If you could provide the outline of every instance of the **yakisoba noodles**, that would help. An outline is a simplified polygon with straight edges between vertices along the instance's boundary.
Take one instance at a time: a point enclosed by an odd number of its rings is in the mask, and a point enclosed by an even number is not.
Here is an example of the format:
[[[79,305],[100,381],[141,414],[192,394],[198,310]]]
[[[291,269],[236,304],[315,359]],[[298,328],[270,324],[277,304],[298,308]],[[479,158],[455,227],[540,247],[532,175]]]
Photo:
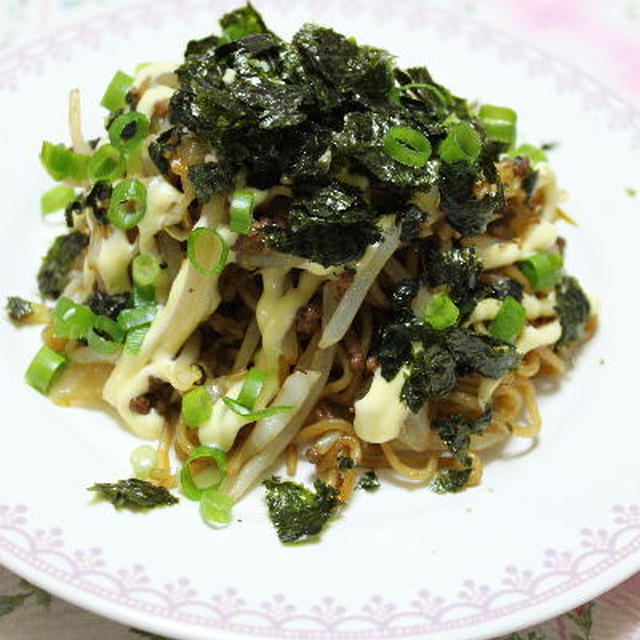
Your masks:
[[[423,66],[400,71],[386,51],[360,45],[328,29],[305,24],[289,44],[270,32],[250,5],[221,18],[222,34],[189,43],[183,63],[140,64],[132,77],[118,71],[105,93],[106,134],[87,142],[81,126],[79,92],[71,91],[69,109],[71,147],[44,143],[40,159],[59,185],[42,197],[45,211],[65,208],[67,234],[56,239],[37,276],[43,296],[58,301],[52,311],[14,298],[9,305],[14,319],[45,321],[44,346],[28,369],[27,380],[59,405],[110,407],[133,434],[157,444],[136,449],[132,457],[137,484],[95,485],[117,505],[149,507],[166,487],[199,501],[206,521],[228,522],[232,504],[279,469],[293,476],[301,459],[316,467],[315,491],[274,477],[266,481],[268,510],[282,540],[289,541],[317,533],[331,514],[359,488],[375,489],[379,468],[443,493],[481,482],[483,451],[515,437],[535,438],[541,427],[534,380],[563,372],[572,349],[595,331],[595,309],[575,279],[563,273],[564,244],[556,224],[571,219],[558,208],[563,197],[543,150],[516,142],[516,114],[506,106],[471,106],[434,81]],[[132,488],[147,496],[130,502]]]

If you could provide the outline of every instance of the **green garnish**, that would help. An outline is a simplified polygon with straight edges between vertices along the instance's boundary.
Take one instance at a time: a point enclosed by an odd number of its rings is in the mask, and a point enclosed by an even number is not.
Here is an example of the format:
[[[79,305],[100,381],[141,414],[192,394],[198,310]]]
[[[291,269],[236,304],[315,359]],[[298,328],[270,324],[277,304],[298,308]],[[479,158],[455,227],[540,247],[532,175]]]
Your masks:
[[[466,122],[460,122],[452,126],[447,136],[441,144],[439,148],[439,154],[441,159],[447,163],[464,162],[470,165],[474,164],[478,158],[482,148],[482,140],[480,134],[474,129],[472,125]]]
[[[537,292],[548,288],[552,286],[558,278],[563,268],[563,259],[561,255],[556,253],[537,253],[518,263],[518,266],[531,285],[532,289]]]
[[[510,148],[514,145],[516,138],[516,130],[517,114],[510,108],[486,104],[481,106],[478,115],[484,126],[489,138]]]
[[[112,112],[119,110],[125,106],[126,95],[133,82],[133,78],[125,73],[119,70],[115,74],[106,89],[100,104]]]
[[[25,320],[34,313],[34,308],[32,303],[22,298],[14,296],[7,297],[6,307],[9,317],[16,322],[21,322]]]
[[[126,169],[126,163],[125,159],[117,148],[110,144],[104,144],[97,149],[89,159],[87,167],[88,178],[92,182],[103,180],[110,182],[123,176]]]
[[[147,136],[149,129],[149,121],[143,114],[136,112],[130,112],[119,116],[110,124],[108,132],[112,145],[123,153],[128,154],[136,150]]]
[[[187,255],[191,264],[196,270],[205,275],[212,275],[221,273],[226,265],[229,251],[229,247],[223,236],[216,230],[206,227],[199,227],[191,231],[188,237],[187,244]],[[207,258],[206,262],[202,262],[202,254]]]
[[[448,295],[444,294],[433,296],[428,303],[424,313],[425,321],[432,327],[437,330],[441,330],[453,325],[457,322],[460,312],[458,308]]]
[[[122,181],[115,186],[112,193],[107,215],[108,220],[119,229],[126,230],[134,228],[142,219],[146,212],[146,202],[147,196],[145,186],[138,180],[134,178],[129,178]]]
[[[387,132],[383,140],[385,150],[392,159],[405,165],[413,167],[423,167],[431,155],[432,149],[431,145],[427,137],[415,129],[404,126],[393,126]]]
[[[86,178],[87,174],[87,166],[89,157],[85,155],[75,153],[69,149],[63,144],[55,144],[45,141],[42,145],[40,155],[41,162],[46,170],[53,179],[58,181],[69,178],[79,180]]]
[[[55,379],[67,365],[68,359],[62,355],[43,345],[31,362],[25,374],[26,382],[41,393],[46,395]]]
[[[213,407],[213,403],[209,394],[204,387],[198,387],[187,392],[182,399],[182,412],[185,423],[188,427],[194,429],[198,428],[207,422],[211,416]]]
[[[74,189],[66,185],[58,185],[45,192],[41,197],[41,212],[45,215],[64,209],[67,205],[75,199],[76,195]]]
[[[314,481],[314,491],[294,482],[280,480],[277,476],[263,482],[266,488],[266,500],[270,518],[281,542],[295,542],[319,534],[341,503],[336,489],[319,480]]]
[[[511,296],[506,296],[502,302],[497,314],[490,324],[488,330],[493,337],[507,342],[511,342],[517,337],[524,327],[526,319],[526,312],[523,305]]]
[[[81,232],[74,231],[66,235],[57,237],[52,244],[43,260],[37,276],[39,290],[43,297],[54,299],[58,298],[68,283],[70,273],[80,255],[89,243],[89,237]]]
[[[146,510],[162,506],[170,506],[178,503],[178,499],[165,488],[138,478],[132,478],[125,480],[120,480],[115,483],[97,483],[87,489],[90,491],[94,491],[113,504],[116,509],[125,508],[134,511]]]
[[[251,190],[245,189],[239,189],[233,192],[230,208],[230,230],[235,233],[246,234],[250,232],[252,220],[252,214],[255,203],[255,195]]]
[[[228,495],[215,489],[208,489],[203,492],[200,499],[200,513],[203,519],[207,522],[218,524],[225,524],[231,522],[232,518],[232,509],[234,502]]]
[[[227,459],[226,455],[222,450],[204,445],[197,446],[183,464],[180,473],[180,483],[181,489],[185,496],[192,500],[200,500],[206,490],[218,490],[226,476],[226,471]],[[191,463],[197,460],[207,460],[211,462],[217,474],[216,479],[204,488],[197,485],[192,475],[191,468]]]

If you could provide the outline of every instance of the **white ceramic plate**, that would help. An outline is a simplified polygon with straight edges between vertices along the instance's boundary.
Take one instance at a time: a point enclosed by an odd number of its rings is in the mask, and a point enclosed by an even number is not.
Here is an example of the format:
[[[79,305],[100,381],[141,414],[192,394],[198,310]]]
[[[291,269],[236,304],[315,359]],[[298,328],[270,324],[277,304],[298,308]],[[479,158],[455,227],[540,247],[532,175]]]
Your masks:
[[[317,8],[301,0],[262,0],[257,4],[275,30],[289,35],[305,20],[314,19],[397,53],[403,65],[427,63],[436,77],[462,95],[514,106],[520,115],[521,140],[561,142],[551,158],[571,199],[566,209],[581,225],[561,229],[568,240],[568,266],[603,303],[601,328],[558,387],[542,394],[543,432],[538,443],[515,442],[489,462],[482,485],[457,495],[441,496],[388,484],[377,495],[360,494],[317,544],[283,548],[275,538],[259,489],[235,509],[238,522],[219,532],[204,527],[192,502],[144,515],[114,512],[109,505],[89,505],[88,484],[125,477],[134,439],[109,418],[91,412],[57,409],[22,383],[22,372],[38,345],[37,333],[0,324],[3,441],[0,456],[0,552],[4,565],[67,600],[130,625],[189,640],[268,638],[314,639],[385,638],[485,639],[556,615],[617,584],[640,568],[640,490],[637,454],[640,446],[636,397],[639,353],[635,336],[640,304],[636,279],[640,205],[624,193],[639,177],[640,116],[592,79],[515,38],[413,0],[389,4],[383,0],[325,1]],[[38,218],[38,195],[50,184],[36,161],[41,139],[66,140],[66,91],[75,86],[82,88],[86,133],[99,131],[101,93],[116,68],[130,70],[139,61],[180,58],[186,39],[207,34],[229,2],[160,0],[96,14],[6,54],[0,61],[2,83],[2,230],[0,240],[0,295],[34,295],[37,263],[58,228]]]

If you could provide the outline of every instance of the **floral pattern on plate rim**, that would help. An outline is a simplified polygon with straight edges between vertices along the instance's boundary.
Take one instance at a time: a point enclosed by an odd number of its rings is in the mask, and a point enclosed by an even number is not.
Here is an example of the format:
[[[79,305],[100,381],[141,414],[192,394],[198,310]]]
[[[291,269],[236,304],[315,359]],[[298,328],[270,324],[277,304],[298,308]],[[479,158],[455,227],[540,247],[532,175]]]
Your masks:
[[[397,2],[391,15],[385,10],[386,0],[351,0],[349,9],[352,13],[380,10],[389,21],[401,21],[406,28],[419,22],[444,37],[465,39],[470,46],[488,50],[513,64],[522,64],[531,75],[552,77],[559,93],[569,92],[580,96],[584,110],[604,113],[607,118],[607,125],[612,129],[627,129],[633,132],[629,140],[633,149],[640,148],[640,111],[627,101],[616,96],[611,89],[577,67],[561,60],[530,43],[518,39],[510,33],[487,25],[471,16],[432,7],[425,3]],[[50,62],[70,59],[74,52],[81,47],[99,47],[104,39],[126,39],[135,28],[160,28],[169,18],[193,22],[203,14],[218,13],[228,7],[224,0],[148,0],[120,7],[117,11],[94,15],[77,23],[68,25],[15,48],[5,55],[0,55],[0,92],[17,90],[21,74],[42,74]],[[303,7],[306,0],[269,0],[275,10],[290,11],[293,5]],[[344,4],[342,0],[322,0],[322,5],[334,9]]]
[[[488,585],[473,579],[464,580],[455,600],[446,599],[425,589],[417,592],[409,602],[397,603],[372,594],[358,609],[350,610],[333,597],[327,596],[305,609],[288,601],[286,595],[278,593],[261,602],[249,603],[237,589],[230,587],[210,595],[202,595],[192,587],[188,578],[182,576],[171,583],[154,586],[144,566],[137,564],[130,567],[111,568],[103,550],[97,547],[72,551],[65,548],[64,533],[60,528],[29,528],[26,506],[0,505],[0,547],[23,563],[68,585],[130,609],[198,626],[249,635],[322,640],[356,638],[396,638],[468,627],[505,616],[538,604],[585,583],[640,550],[640,505],[613,506],[613,527],[609,529],[580,529],[580,542],[571,550],[545,549],[541,569],[535,570],[507,566],[500,584]]]

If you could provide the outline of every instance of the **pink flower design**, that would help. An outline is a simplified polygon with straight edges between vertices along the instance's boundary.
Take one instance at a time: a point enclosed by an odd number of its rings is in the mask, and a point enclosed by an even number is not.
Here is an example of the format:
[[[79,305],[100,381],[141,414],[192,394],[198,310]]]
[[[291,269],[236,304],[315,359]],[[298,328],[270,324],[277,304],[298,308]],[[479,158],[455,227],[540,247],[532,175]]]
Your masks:
[[[53,528],[49,530],[37,529],[34,533],[34,546],[39,549],[44,550],[55,550],[60,548],[65,545],[61,539],[62,534],[62,530],[58,528]]]
[[[393,603],[387,602],[379,595],[373,595],[370,600],[371,604],[364,605],[362,608],[364,612],[366,612],[371,619],[376,622],[384,622],[392,615],[396,609],[396,607]]]
[[[286,597],[282,594],[276,594],[273,598],[272,602],[264,602],[260,605],[267,613],[272,620],[279,622],[291,616],[295,610],[295,606],[291,605],[286,601]]]
[[[93,547],[87,550],[76,550],[73,555],[76,566],[78,569],[86,571],[96,570],[105,566],[105,562],[102,557],[102,551],[98,548]]]
[[[184,577],[179,579],[174,583],[165,584],[164,588],[166,595],[170,598],[172,602],[177,603],[187,601],[193,599],[198,593],[190,587],[190,580]]]
[[[482,605],[488,600],[491,591],[489,586],[477,584],[472,580],[468,580],[463,583],[463,590],[459,592],[458,596],[463,600],[464,600],[471,604]]]
[[[18,505],[12,508],[2,505],[0,507],[0,526],[7,526],[7,527],[24,525],[27,521],[23,514],[26,514],[27,508],[23,505]]]
[[[502,582],[507,586],[511,587],[512,589],[526,591],[531,587],[533,578],[534,577],[532,572],[528,570],[521,571],[511,566],[506,568],[507,577],[504,578]]]
[[[419,599],[411,601],[411,606],[424,616],[431,617],[437,614],[442,608],[445,602],[444,598],[440,597],[432,597],[428,590],[420,590],[417,594]]]
[[[118,576],[122,584],[126,586],[140,586],[149,583],[149,579],[143,566],[136,563],[131,569],[122,569],[118,570]]]
[[[238,597],[236,589],[228,588],[221,594],[213,595],[211,599],[215,603],[218,610],[224,614],[229,614],[245,605],[245,601]]]
[[[603,551],[608,550],[610,543],[610,538],[609,534],[606,530],[602,529],[596,531],[586,528],[580,532],[583,537],[581,544],[583,547],[597,551]]]
[[[614,522],[620,525],[627,524],[633,526],[640,526],[640,506],[636,505],[632,505],[627,507],[620,505],[616,505],[613,510],[616,515]]]
[[[573,565],[573,557],[572,553],[567,551],[561,552],[551,549],[545,550],[545,555],[548,559],[544,561],[544,566],[558,572],[565,572],[570,573]]]
[[[332,597],[324,597],[319,605],[315,605],[311,607],[312,612],[322,619],[327,621],[327,623],[332,623],[339,619],[346,613],[346,609],[344,606],[338,605]]]

